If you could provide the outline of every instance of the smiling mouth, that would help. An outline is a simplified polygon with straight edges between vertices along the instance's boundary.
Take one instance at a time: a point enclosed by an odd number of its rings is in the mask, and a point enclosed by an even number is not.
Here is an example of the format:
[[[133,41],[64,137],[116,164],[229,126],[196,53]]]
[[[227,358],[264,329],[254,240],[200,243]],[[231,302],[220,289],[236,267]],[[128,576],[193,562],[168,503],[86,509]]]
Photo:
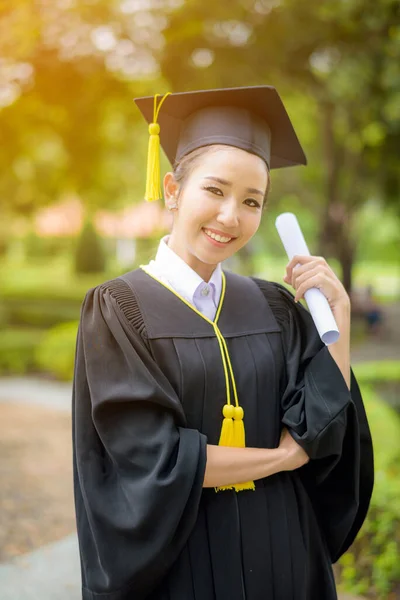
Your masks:
[[[208,229],[204,228],[203,230],[207,236],[216,241],[220,243],[227,244],[234,239],[236,239],[230,236],[223,236],[215,233]]]

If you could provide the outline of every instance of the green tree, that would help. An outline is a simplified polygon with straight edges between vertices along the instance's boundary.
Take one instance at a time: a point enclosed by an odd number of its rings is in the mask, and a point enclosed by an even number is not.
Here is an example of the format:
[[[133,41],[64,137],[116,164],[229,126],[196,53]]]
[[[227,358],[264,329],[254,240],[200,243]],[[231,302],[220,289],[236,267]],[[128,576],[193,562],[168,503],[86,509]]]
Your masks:
[[[2,84],[0,98],[0,208],[31,216],[38,207],[55,202],[61,193],[70,190],[80,195],[89,209],[100,206],[120,207],[130,201],[141,200],[144,177],[143,172],[146,132],[134,126],[141,118],[133,103],[133,96],[147,93],[154,75],[143,77],[143,69],[149,62],[150,53],[141,40],[132,35],[136,14],[123,14],[120,2],[109,2],[43,3],[36,0],[17,0],[12,9],[0,11],[0,79]]]
[[[75,272],[79,274],[86,274],[104,272],[106,265],[106,258],[105,253],[101,239],[97,233],[91,221],[87,220],[78,239],[75,256]]]
[[[347,290],[351,291],[351,275],[357,242],[353,234],[353,226],[359,206],[370,196],[376,194],[387,202],[393,202],[399,190],[399,156],[395,146],[399,136],[400,58],[399,4],[393,0],[384,0],[378,4],[370,0],[334,0],[322,3],[316,0],[305,3],[300,0],[254,0],[215,4],[202,0],[188,0],[169,16],[168,26],[164,32],[166,43],[160,58],[163,74],[174,90],[219,86],[223,87],[275,83],[293,108],[293,118],[297,129],[296,106],[298,100],[301,115],[306,116],[312,168],[311,177],[314,189],[309,184],[309,174],[286,174],[279,177],[279,187],[284,190],[292,182],[304,195],[305,201],[319,218],[319,253],[336,256],[342,266],[343,280]],[[308,99],[310,105],[304,108],[304,99]]]

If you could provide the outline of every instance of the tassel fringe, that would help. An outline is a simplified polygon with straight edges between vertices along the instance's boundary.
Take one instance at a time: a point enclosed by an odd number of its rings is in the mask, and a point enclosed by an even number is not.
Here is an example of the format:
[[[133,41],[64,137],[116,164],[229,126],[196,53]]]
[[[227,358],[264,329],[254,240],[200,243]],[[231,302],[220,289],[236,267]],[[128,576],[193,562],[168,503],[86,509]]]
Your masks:
[[[223,446],[244,448],[245,444],[244,413],[243,409],[239,406],[235,407],[227,403],[223,408],[223,415],[224,417],[221,430],[219,445]],[[232,489],[237,492],[245,490],[255,490],[255,485],[253,481],[248,482],[228,485],[215,488],[216,492]]]
[[[148,150],[147,173],[145,199],[148,201],[154,201],[162,198],[160,168],[160,139],[159,135],[160,131],[160,126],[156,123],[151,123],[149,126],[149,135],[150,133]]]

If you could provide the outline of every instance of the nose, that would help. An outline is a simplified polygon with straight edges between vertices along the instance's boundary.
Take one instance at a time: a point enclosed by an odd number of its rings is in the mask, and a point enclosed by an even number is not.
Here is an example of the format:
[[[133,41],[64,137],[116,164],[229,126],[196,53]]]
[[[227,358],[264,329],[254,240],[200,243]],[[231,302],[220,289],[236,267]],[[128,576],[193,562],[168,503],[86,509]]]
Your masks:
[[[233,229],[238,227],[239,223],[239,211],[236,203],[233,199],[230,201],[226,201],[221,203],[219,212],[217,217],[217,221],[227,229]]]

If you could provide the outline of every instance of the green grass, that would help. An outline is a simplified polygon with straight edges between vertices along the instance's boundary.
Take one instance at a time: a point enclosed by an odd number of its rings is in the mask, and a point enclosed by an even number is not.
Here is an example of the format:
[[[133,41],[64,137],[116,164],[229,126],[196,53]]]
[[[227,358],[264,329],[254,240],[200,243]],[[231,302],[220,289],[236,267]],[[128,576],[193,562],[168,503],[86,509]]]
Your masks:
[[[377,484],[379,488],[379,477],[380,472],[395,469],[397,474],[400,474],[400,467],[398,462],[400,457],[400,447],[399,443],[400,433],[400,417],[376,392],[372,386],[365,384],[358,378],[367,414],[374,446],[374,453],[375,471],[377,478]],[[398,506],[400,515],[400,503]]]
[[[353,368],[356,377],[360,385],[365,384],[396,381],[400,381],[400,360],[387,360],[383,361],[372,361],[355,364]]]
[[[22,375],[35,369],[35,360],[34,356],[36,347],[40,342],[43,337],[43,332],[39,330],[31,328],[12,328],[4,330],[0,330],[0,375],[7,374],[18,374]]]
[[[355,542],[347,553],[339,561],[339,590],[361,595],[368,594],[368,597],[383,600],[395,599],[400,579],[400,566],[398,558],[400,550],[400,470],[399,466],[400,452],[399,440],[400,434],[400,416],[382,400],[373,387],[360,381],[363,398],[369,422],[374,447],[375,485],[367,518]]]
[[[123,272],[115,267],[106,272],[92,275],[77,275],[72,271],[71,256],[58,256],[50,260],[30,262],[4,261],[0,262],[0,273],[1,283],[0,296],[9,297],[15,294],[20,295],[26,292],[30,298],[43,298],[47,296],[74,299],[78,296],[83,298],[88,289]]]

